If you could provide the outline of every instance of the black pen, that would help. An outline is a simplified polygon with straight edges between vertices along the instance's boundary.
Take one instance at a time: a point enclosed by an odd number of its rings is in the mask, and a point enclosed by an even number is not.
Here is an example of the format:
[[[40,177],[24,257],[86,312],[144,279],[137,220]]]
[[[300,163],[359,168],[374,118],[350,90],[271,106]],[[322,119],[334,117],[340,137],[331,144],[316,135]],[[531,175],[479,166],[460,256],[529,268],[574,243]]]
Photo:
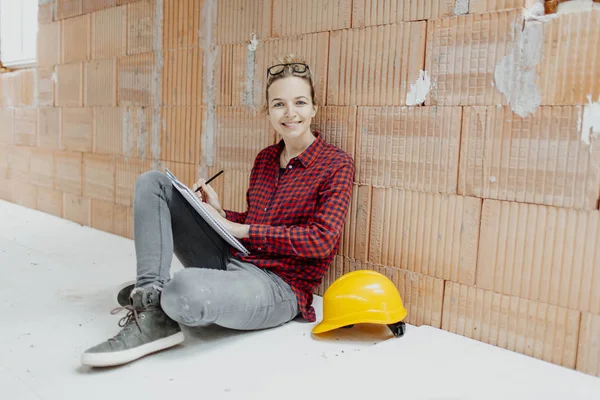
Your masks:
[[[205,184],[208,184],[217,177],[225,171],[222,170],[219,172],[208,180],[208,181],[205,182]],[[200,190],[201,187],[200,186],[195,190],[196,193],[199,189]]]

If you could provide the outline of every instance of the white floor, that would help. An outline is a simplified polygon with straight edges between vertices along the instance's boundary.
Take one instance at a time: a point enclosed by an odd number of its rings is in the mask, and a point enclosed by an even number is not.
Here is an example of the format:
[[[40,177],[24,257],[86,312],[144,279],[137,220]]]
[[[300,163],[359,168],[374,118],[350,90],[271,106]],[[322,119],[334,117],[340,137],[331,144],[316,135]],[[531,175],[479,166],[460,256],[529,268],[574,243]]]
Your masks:
[[[431,399],[600,399],[600,379],[497,348],[429,327],[409,327],[404,338],[393,338],[386,327],[367,325],[334,332],[319,339],[310,335],[313,324],[294,321],[280,328],[261,332],[239,333],[211,326],[185,331],[186,341],[179,347],[147,357],[122,367],[96,370],[80,366],[80,352],[117,333],[119,316],[111,315],[114,288],[122,282],[133,278],[135,257],[132,241],[12,204],[0,200],[0,399],[20,400],[119,399],[135,398],[152,399],[176,398],[211,399],[333,399],[374,395],[378,398]],[[315,304],[320,319],[321,299],[316,297]],[[182,268],[175,259],[173,271]]]

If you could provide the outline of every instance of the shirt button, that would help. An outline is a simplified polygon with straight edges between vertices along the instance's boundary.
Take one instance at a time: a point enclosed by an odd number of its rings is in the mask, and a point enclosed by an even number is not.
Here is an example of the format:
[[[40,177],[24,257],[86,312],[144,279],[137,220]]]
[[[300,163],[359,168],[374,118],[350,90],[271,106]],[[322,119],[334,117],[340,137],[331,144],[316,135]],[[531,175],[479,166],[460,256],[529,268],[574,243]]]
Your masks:
[[[268,208],[266,207],[265,206],[264,211],[267,211]]]
[[[261,251],[263,249],[260,247],[258,247],[258,250]]]
[[[292,165],[289,165],[289,169],[292,169]]]

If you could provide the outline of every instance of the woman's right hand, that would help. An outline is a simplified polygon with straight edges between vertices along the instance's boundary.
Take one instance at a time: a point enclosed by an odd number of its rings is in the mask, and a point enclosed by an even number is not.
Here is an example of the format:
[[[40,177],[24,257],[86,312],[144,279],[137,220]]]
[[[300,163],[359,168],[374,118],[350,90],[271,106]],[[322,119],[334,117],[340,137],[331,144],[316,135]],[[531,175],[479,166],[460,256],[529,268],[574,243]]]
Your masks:
[[[202,178],[195,184],[194,184],[192,189],[195,194],[200,200],[205,202],[209,204],[214,208],[225,218],[225,213],[220,204],[217,193],[215,191],[211,186],[206,184],[206,180]],[[197,188],[201,189],[196,192]]]

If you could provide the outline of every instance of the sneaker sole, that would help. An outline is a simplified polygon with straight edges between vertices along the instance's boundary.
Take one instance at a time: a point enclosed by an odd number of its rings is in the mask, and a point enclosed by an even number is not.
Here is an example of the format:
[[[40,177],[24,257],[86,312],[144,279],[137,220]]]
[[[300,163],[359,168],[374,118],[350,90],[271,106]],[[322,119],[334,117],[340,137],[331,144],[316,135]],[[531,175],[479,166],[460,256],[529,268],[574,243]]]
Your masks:
[[[132,349],[121,351],[105,353],[84,353],[81,358],[81,364],[94,367],[106,367],[122,365],[138,359],[142,357],[180,344],[184,341],[184,335],[182,331],[175,334],[137,347]]]

